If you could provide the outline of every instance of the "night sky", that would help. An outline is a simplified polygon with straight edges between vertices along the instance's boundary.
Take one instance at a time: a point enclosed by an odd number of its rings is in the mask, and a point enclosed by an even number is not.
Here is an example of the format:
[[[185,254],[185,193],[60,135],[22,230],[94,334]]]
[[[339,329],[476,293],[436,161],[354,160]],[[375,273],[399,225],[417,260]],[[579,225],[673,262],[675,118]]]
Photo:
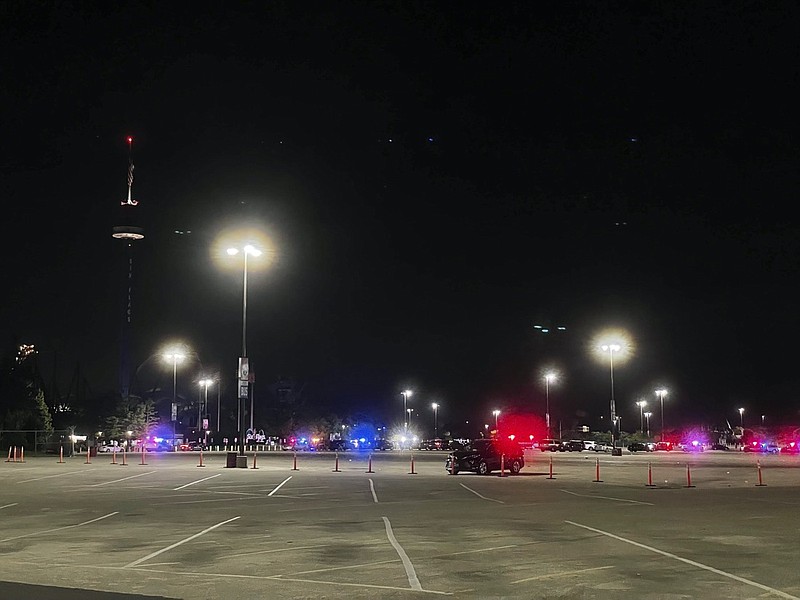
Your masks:
[[[797,117],[800,11],[794,2],[608,3],[599,2],[439,3],[406,2],[94,3],[7,1],[0,6],[2,56],[0,182],[4,219],[0,339],[9,353],[14,340],[37,344],[44,372],[65,393],[78,361],[94,392],[117,389],[123,250],[109,233],[127,192],[128,135],[133,136],[134,186],[148,236],[136,246],[131,362],[135,368],[173,338],[185,339],[208,370],[222,370],[232,386],[241,344],[241,270],[224,270],[212,260],[211,249],[223,228],[243,223],[265,230],[275,248],[269,268],[249,276],[248,349],[259,390],[282,376],[295,382],[312,402],[335,412],[371,411],[390,421],[402,419],[401,389],[414,388],[416,411],[439,401],[442,421],[488,422],[493,408],[544,411],[543,368],[555,365],[563,378],[550,392],[556,418],[592,422],[608,411],[609,363],[590,352],[595,335],[612,326],[626,329],[636,346],[633,357],[615,366],[615,394],[625,430],[638,423],[637,399],[654,402],[656,386],[669,387],[667,419],[688,423],[737,423],[739,406],[747,417],[798,422],[798,227],[795,207],[800,183]],[[566,326],[566,331],[543,334],[533,325]],[[192,387],[188,372],[178,385]]]

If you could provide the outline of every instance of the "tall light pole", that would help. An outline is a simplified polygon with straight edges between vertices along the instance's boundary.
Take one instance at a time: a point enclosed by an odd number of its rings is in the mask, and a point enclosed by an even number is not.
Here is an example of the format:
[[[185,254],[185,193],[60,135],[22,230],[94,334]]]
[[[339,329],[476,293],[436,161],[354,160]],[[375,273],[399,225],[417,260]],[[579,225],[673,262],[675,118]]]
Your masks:
[[[653,414],[650,412],[646,412],[645,411],[644,416],[646,418],[647,430],[647,436],[649,439],[650,435],[650,416]]]
[[[743,408],[739,408],[738,411],[740,415],[740,425],[743,431],[744,428],[743,425],[743,414],[745,409]]]
[[[614,389],[613,362],[613,353],[621,351],[621,346],[618,344],[605,344],[601,346],[602,351],[609,353],[610,365],[611,397],[610,402],[611,424],[611,441],[612,449],[616,447],[615,441],[616,437],[617,419],[615,406]]]
[[[407,419],[407,427],[410,426],[414,409],[412,408],[408,408],[407,411],[408,418]]]
[[[407,404],[408,398],[413,395],[413,391],[409,389],[402,391],[401,394],[403,397],[403,407],[404,427],[404,431],[407,431],[408,427],[408,409]]]
[[[249,243],[240,249],[233,247],[227,249],[227,254],[231,256],[237,255],[241,252],[243,255],[243,300],[242,311],[243,315],[242,324],[242,354],[239,363],[239,383],[238,388],[239,416],[237,425],[238,429],[239,447],[239,454],[244,456],[244,443],[243,428],[244,409],[241,403],[249,397],[249,385],[250,375],[249,362],[247,358],[246,332],[247,318],[247,295],[248,273],[248,256],[259,257],[263,252]]]
[[[439,404],[437,403],[432,403],[431,408],[432,406],[434,417],[434,438],[438,438],[438,423],[437,421]]]
[[[544,378],[545,378],[546,388],[546,427],[547,433],[546,437],[551,439],[550,430],[550,421],[549,398],[549,391],[550,383],[556,381],[556,375],[553,373],[547,373]]]
[[[177,411],[177,364],[186,358],[186,354],[176,350],[165,352],[164,355],[164,359],[172,362],[173,368],[173,395],[171,409],[171,418],[173,425],[173,434],[172,445],[175,446]]]
[[[664,396],[668,394],[667,390],[662,388],[663,389],[657,389],[655,393],[659,396],[660,400],[661,412],[661,441],[664,442]]]
[[[204,400],[202,414],[208,415],[208,387],[214,383],[214,380],[208,378],[204,378],[199,381],[199,385],[203,388],[204,392]],[[199,417],[198,422],[198,428],[200,428],[202,423],[204,432],[208,428],[201,422]]]
[[[643,412],[643,408],[647,405],[647,401],[641,400],[636,402],[636,405],[639,406],[640,410],[640,431],[644,431]]]
[[[497,409],[491,411],[495,418],[495,430],[499,435],[498,418],[501,411]]]

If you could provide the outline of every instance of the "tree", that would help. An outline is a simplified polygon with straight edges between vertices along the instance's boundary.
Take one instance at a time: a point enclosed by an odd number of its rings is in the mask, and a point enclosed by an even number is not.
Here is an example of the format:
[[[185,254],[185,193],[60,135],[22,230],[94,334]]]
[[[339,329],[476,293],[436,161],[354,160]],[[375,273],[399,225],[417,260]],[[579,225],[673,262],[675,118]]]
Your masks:
[[[127,432],[131,431],[133,437],[140,438],[146,436],[151,429],[159,423],[159,417],[152,400],[142,400],[133,396],[127,399],[121,399],[114,414],[107,418],[105,424],[105,434],[108,439],[121,439],[127,436]]]

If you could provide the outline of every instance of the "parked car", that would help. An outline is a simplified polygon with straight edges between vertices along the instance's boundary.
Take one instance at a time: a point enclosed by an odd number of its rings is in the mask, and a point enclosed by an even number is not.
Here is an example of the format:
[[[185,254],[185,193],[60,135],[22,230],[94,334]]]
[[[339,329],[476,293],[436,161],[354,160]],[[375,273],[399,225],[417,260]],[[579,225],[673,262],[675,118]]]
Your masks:
[[[567,440],[560,443],[559,451],[566,452],[566,451],[573,452],[580,452],[584,450],[584,443],[580,440]]]
[[[523,449],[518,443],[510,440],[488,439],[477,439],[463,449],[452,452],[448,455],[445,466],[448,473],[455,474],[461,471],[471,471],[483,475],[487,475],[492,472],[501,469],[501,459],[511,475],[519,474],[524,465]]]
[[[446,441],[439,438],[427,440],[420,442],[419,449],[424,450],[444,450],[449,448]]]
[[[548,451],[554,452],[560,449],[561,442],[559,440],[551,439],[544,439],[534,444],[539,450],[543,452]]]
[[[654,448],[654,451],[673,451],[673,446],[672,442],[662,441],[657,442]]]
[[[380,440],[375,440],[372,444],[372,448],[375,450],[384,451],[391,450],[395,447],[391,441],[383,439],[378,439]]]
[[[593,440],[583,440],[583,445],[585,450],[590,451],[596,451],[597,449],[597,442]]]
[[[712,450],[720,450],[725,451],[729,450],[729,446],[722,444],[716,443],[711,445],[709,449]]]
[[[653,448],[649,444],[638,442],[634,442],[629,444],[627,448],[629,452],[633,453],[640,452],[652,452]]]
[[[800,444],[795,442],[791,442],[781,447],[780,452],[782,454],[796,454],[800,453]]]
[[[123,447],[115,444],[102,444],[97,447],[98,452],[107,453],[111,453],[122,452]]]

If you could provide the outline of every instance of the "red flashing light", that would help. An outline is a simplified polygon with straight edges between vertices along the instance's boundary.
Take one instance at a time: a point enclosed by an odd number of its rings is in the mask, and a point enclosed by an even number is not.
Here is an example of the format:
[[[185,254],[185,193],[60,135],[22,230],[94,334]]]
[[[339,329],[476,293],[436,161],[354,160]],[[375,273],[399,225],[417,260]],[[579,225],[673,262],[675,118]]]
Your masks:
[[[130,136],[128,136],[127,139],[127,141],[129,144],[132,143],[132,139],[134,139]]]

